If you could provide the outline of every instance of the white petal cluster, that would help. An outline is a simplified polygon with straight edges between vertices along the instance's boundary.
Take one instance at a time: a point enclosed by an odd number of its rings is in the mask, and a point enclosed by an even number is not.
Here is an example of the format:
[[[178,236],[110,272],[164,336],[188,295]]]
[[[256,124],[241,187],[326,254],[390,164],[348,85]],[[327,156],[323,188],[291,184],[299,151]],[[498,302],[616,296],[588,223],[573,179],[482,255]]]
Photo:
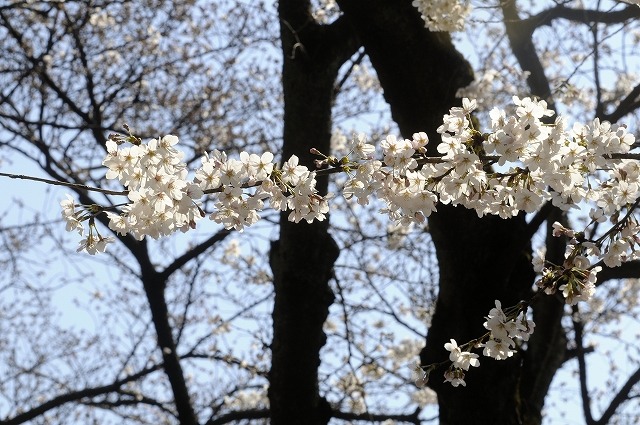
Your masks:
[[[468,371],[470,366],[479,367],[480,363],[477,354],[462,350],[458,345],[455,339],[451,339],[450,342],[444,345],[445,349],[450,352],[449,359],[452,362],[450,368],[445,373],[445,382],[450,382],[452,386],[456,387],[460,385],[466,386],[464,379],[465,376],[464,371]]]
[[[492,214],[505,218],[536,211],[547,201],[565,210],[590,202],[589,226],[611,220],[612,226],[596,239],[587,239],[584,231],[576,231],[555,222],[552,236],[569,238],[564,262],[560,265],[547,263],[541,250],[533,258],[533,269],[542,276],[536,283],[541,291],[551,295],[560,291],[569,305],[589,300],[594,293],[600,261],[611,268],[640,257],[640,225],[634,213],[640,204],[640,166],[637,155],[629,154],[635,140],[624,126],[594,120],[587,124],[576,124],[570,130],[561,116],[550,125],[549,120],[554,114],[542,100],[513,97],[514,113],[494,108],[490,113],[491,131],[483,134],[474,128],[470,114],[478,107],[475,100],[463,99],[461,107],[452,108],[437,131],[443,141],[436,147],[440,156],[428,157],[426,148],[429,141],[426,133],[415,133],[410,140],[388,135],[380,142],[381,154],[361,134],[346,142],[345,147],[351,157],[327,156],[312,148],[312,153],[322,156],[317,165],[349,174],[343,190],[346,199],[353,198],[365,206],[374,195],[386,205],[380,212],[387,213],[394,226],[409,228],[413,223],[421,223],[435,210],[438,203],[465,206],[479,215]],[[177,145],[178,138],[170,135],[144,143],[131,135],[110,137],[103,165],[107,166],[106,178],[118,180],[125,188],[129,200],[118,215],[109,207],[77,205],[71,196],[60,203],[67,230],[85,234],[83,222],[88,221],[89,232],[77,248],[92,254],[103,251],[113,239],[102,237],[95,224],[95,217],[104,211],[110,219],[109,227],[120,235],[130,234],[139,239],[149,236],[156,238],[195,227],[196,221],[206,215],[198,201],[206,194],[213,198],[215,209],[209,217],[229,229],[242,230],[258,221],[266,200],[274,210],[289,211],[288,219],[293,222],[324,220],[329,210],[328,196],[320,196],[316,189],[316,173],[299,164],[298,157],[292,156],[278,168],[272,153],[254,154],[242,152],[236,160],[217,150],[203,156],[192,181]],[[522,302],[504,312],[498,300],[483,324],[489,332],[483,338],[459,346],[454,339],[445,344],[451,362],[444,379],[454,386],[465,386],[464,372],[479,365],[478,356],[462,347],[483,347],[483,354],[500,361],[512,357],[520,340],[527,342],[536,325],[526,318],[527,302]],[[415,381],[420,386],[426,385],[430,373],[437,365],[415,367]]]
[[[294,155],[285,162],[280,169],[276,169],[273,154],[267,152],[260,156],[241,152],[239,160],[228,158],[224,152],[215,151],[210,155],[206,154],[201,160],[202,165],[196,172],[195,180],[203,191],[209,193],[213,191],[217,192],[216,210],[209,217],[229,229],[233,228],[240,231],[261,219],[259,213],[264,207],[264,200],[268,198],[272,208],[281,211],[291,211],[288,220],[298,222],[304,219],[308,222],[324,220],[329,210],[328,197],[318,196],[316,188],[315,172],[311,172],[307,167],[299,165],[299,158]],[[245,187],[257,186],[255,192],[251,194],[247,193]]]
[[[67,224],[67,231],[77,230],[82,236],[84,229],[81,221],[89,220],[90,235],[81,242],[81,248],[91,253],[104,251],[104,246],[113,238],[101,238],[93,221],[98,213],[105,212],[110,219],[109,226],[113,231],[121,235],[131,234],[139,240],[147,236],[157,238],[168,235],[177,230],[186,231],[196,226],[196,222],[206,215],[198,202],[206,193],[215,198],[215,209],[209,217],[226,228],[240,231],[258,221],[266,199],[269,199],[272,208],[282,211],[291,211],[288,219],[294,222],[324,220],[329,210],[328,197],[317,195],[315,173],[300,164],[295,154],[278,169],[274,162],[274,154],[267,152],[260,155],[241,152],[238,159],[227,157],[226,153],[216,150],[201,157],[201,166],[194,172],[195,178],[188,180],[188,171],[183,159],[183,153],[176,148],[179,139],[170,135],[144,143],[134,137],[113,136],[107,142],[107,155],[102,164],[108,169],[106,179],[117,179],[127,190],[128,201],[119,214],[97,206],[77,210],[72,197],[61,202],[62,214]]]
[[[585,299],[592,293],[597,267],[577,267],[573,262],[577,257],[594,258],[611,267],[639,257],[640,228],[633,214],[640,196],[640,165],[635,157],[627,156],[635,140],[625,127],[596,119],[587,124],[576,124],[570,130],[563,118],[557,117],[551,125],[547,120],[554,114],[543,100],[513,97],[514,113],[494,108],[490,113],[491,131],[483,134],[474,127],[470,115],[478,107],[475,100],[463,99],[461,107],[452,108],[437,131],[441,136],[437,157],[427,157],[428,136],[424,133],[415,133],[410,140],[388,135],[379,143],[380,153],[360,134],[344,146],[352,157],[336,158],[311,150],[325,158],[318,165],[333,167],[349,174],[343,190],[345,198],[353,198],[365,206],[373,195],[385,203],[382,212],[388,215],[394,226],[407,227],[414,223],[422,223],[435,210],[438,203],[464,206],[475,210],[479,216],[493,214],[505,218],[536,211],[547,201],[567,211],[581,203],[591,203],[591,223],[601,223],[610,218],[614,224],[604,236],[596,240],[585,240],[582,232],[558,229],[556,235],[571,238],[564,265],[549,267],[540,255],[535,260],[536,271],[543,273],[538,285],[548,293],[561,290],[569,302]],[[258,221],[266,200],[276,210],[290,212],[288,218],[293,222],[324,220],[329,210],[327,196],[319,196],[316,189],[316,173],[299,164],[299,159],[294,155],[277,168],[272,153],[255,154],[242,152],[236,160],[217,150],[204,155],[193,179],[189,180],[182,153],[176,147],[179,138],[170,135],[144,143],[133,136],[111,138],[107,143],[106,178],[118,180],[127,190],[129,201],[118,214],[96,205],[77,210],[72,198],[61,203],[68,230],[83,232],[82,221],[89,220],[90,238],[82,242],[90,250],[103,250],[103,239],[97,232],[92,218],[105,211],[110,219],[110,228],[121,235],[130,234],[140,239],[147,235],[156,238],[195,227],[197,220],[206,215],[197,202],[205,193],[214,198],[215,209],[209,217],[222,225],[240,231]]]
[[[74,198],[71,195],[67,194],[65,199],[60,202],[62,210],[61,214],[66,223],[66,231],[71,232],[76,231],[82,236],[84,232],[84,227],[82,224],[82,218],[81,220],[82,210],[76,210],[76,206]]]
[[[196,221],[202,217],[201,211],[196,201],[202,197],[203,193],[196,184],[187,181],[187,169],[182,159],[184,154],[174,147],[179,142],[176,136],[168,135],[160,139],[152,139],[147,143],[134,144],[130,146],[122,146],[112,139],[107,141],[107,155],[102,164],[108,168],[106,179],[116,179],[128,189],[128,197],[131,202],[123,207],[122,214],[107,212],[110,219],[109,227],[120,235],[130,234],[140,240],[147,236],[157,238],[168,235],[179,229],[185,231],[195,226]]]
[[[565,255],[565,260],[562,265],[546,264],[541,252],[533,262],[535,271],[541,275],[540,279],[536,282],[537,286],[547,294],[553,294],[561,290],[567,304],[574,305],[581,301],[589,301],[595,292],[598,271],[602,270],[601,266],[592,265],[589,256],[601,257],[601,250],[595,242],[577,239],[582,237],[582,233],[567,228],[557,221],[553,225],[553,236],[570,238]],[[617,234],[620,238],[606,248],[606,253],[602,258],[603,262],[612,267],[620,265],[622,261],[626,261],[627,251],[630,239],[635,244],[635,236],[621,236],[626,233],[635,235],[639,232],[636,225],[624,227],[621,232]],[[615,260],[615,264],[611,262]]]
[[[461,31],[464,27],[465,20],[471,11],[471,6],[468,1],[450,0],[413,0],[412,5],[417,8],[425,22],[425,26],[431,31],[444,31],[448,32]]]
[[[525,318],[529,303],[522,301],[515,306],[508,308],[504,311],[499,300],[495,300],[495,308],[491,309],[483,326],[489,331],[483,336],[459,346],[455,339],[450,339],[450,342],[444,344],[444,348],[450,353],[448,361],[423,366],[419,365],[412,366],[413,378],[417,386],[421,388],[428,382],[429,375],[433,370],[449,363],[449,365],[444,373],[445,382],[450,383],[453,387],[466,386],[465,373],[471,367],[480,367],[479,355],[468,351],[469,348],[483,348],[483,355],[498,360],[506,360],[515,354],[517,346],[516,340],[528,341],[535,328],[534,322]]]
[[[427,175],[425,169],[417,170],[419,164],[414,156],[423,153],[428,142],[427,134],[423,133],[414,133],[412,140],[405,139],[400,140],[393,136],[387,136],[380,144],[383,154],[385,168],[382,162],[371,158],[375,146],[364,143],[364,136],[360,135],[353,151],[360,152],[360,161],[351,177],[344,186],[343,194],[348,199],[355,196],[360,204],[367,205],[370,197],[375,194],[377,198],[385,201],[386,207],[381,211],[388,214],[390,219],[398,226],[405,226],[413,222],[421,223],[435,210],[438,199],[435,193],[427,188]]]
[[[513,97],[514,113],[510,115],[505,110],[495,109],[491,110],[491,132],[483,134],[473,127],[469,114],[477,107],[474,100],[464,99],[461,107],[452,108],[437,131],[441,134],[442,142],[437,148],[440,158],[429,158],[424,153],[428,139],[424,133],[416,133],[411,140],[388,136],[379,143],[384,162],[374,159],[373,148],[360,136],[353,142],[352,153],[366,146],[366,155],[358,154],[357,161],[349,162],[352,172],[344,188],[345,198],[355,197],[360,204],[366,205],[373,194],[387,205],[382,211],[398,226],[406,226],[411,223],[422,223],[436,208],[437,203],[465,206],[476,211],[479,217],[490,213],[507,219],[522,212],[536,212],[547,201],[564,210],[576,208],[578,204],[592,203],[590,215],[594,222],[604,222],[606,218],[619,216],[622,211],[633,209],[640,195],[640,166],[636,159],[619,159],[629,152],[635,140],[625,127],[595,120],[586,125],[576,124],[570,130],[561,116],[550,125],[544,121],[554,114],[543,100]],[[640,258],[640,227],[631,215],[613,227],[614,231],[599,241],[571,241],[578,254],[596,256],[609,266],[616,266],[631,259]],[[597,269],[578,269],[569,264],[580,284],[562,286],[562,291],[567,293],[570,301],[585,299],[592,291],[590,280],[594,279]],[[553,276],[566,276],[564,266],[555,270]],[[537,258],[537,270],[543,270],[544,258]],[[577,255],[568,250],[566,258]],[[553,290],[560,289],[556,278]]]
[[[108,244],[116,240],[112,237],[103,237],[99,232],[95,224],[95,215],[101,211],[100,207],[96,205],[87,206],[77,205],[72,196],[68,195],[60,204],[62,210],[61,214],[66,223],[66,231],[77,231],[79,235],[84,236],[84,229],[83,222],[88,220],[89,226],[89,230],[87,236],[80,241],[77,250],[78,252],[85,251],[92,255],[105,251]]]
[[[502,309],[500,301],[496,299],[494,308],[491,309],[484,324],[485,328],[490,331],[488,339],[482,346],[484,346],[483,355],[499,360],[503,360],[512,356],[515,352],[516,343],[515,340],[519,339],[523,341],[527,341],[534,330],[535,324],[530,320],[526,319],[522,311],[518,311],[516,317],[508,316]]]

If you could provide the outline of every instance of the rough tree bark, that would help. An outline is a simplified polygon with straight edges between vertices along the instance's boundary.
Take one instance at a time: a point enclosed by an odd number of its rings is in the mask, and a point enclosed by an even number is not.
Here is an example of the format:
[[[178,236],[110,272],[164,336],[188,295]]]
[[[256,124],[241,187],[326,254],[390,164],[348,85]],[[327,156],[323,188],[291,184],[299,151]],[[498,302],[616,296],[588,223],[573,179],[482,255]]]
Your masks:
[[[323,325],[334,297],[329,286],[333,265],[340,251],[329,234],[327,222],[292,223],[287,220],[288,213],[282,213],[279,240],[272,243],[270,261],[274,277],[275,297],[273,316],[272,366],[269,377],[269,396],[272,425],[310,424],[327,424],[331,413],[330,405],[318,392],[318,367],[320,363],[319,353],[326,340]],[[278,6],[283,54],[284,128],[282,158],[286,160],[293,154],[298,155],[301,164],[313,169],[313,156],[308,152],[313,146],[323,152],[329,152],[331,132],[331,110],[334,98],[334,84],[340,67],[357,49],[356,39],[343,18],[330,25],[319,25],[311,18],[309,1],[281,0]],[[327,193],[328,178],[319,179],[317,187],[320,193]]]
[[[532,231],[522,215],[509,220],[492,217],[478,218],[473,211],[440,205],[429,221],[430,234],[435,245],[439,266],[439,295],[433,320],[421,358],[423,365],[447,359],[443,346],[451,337],[462,343],[484,334],[483,319],[498,297],[506,307],[530,295],[534,274],[531,266],[530,239]],[[377,72],[394,119],[405,138],[418,131],[426,131],[431,139],[431,153],[440,138],[435,132],[447,110],[460,102],[455,96],[457,89],[468,84],[473,78],[470,66],[456,50],[447,33],[429,33],[410,0],[339,0],[340,7],[353,24]],[[467,373],[467,388],[454,388],[442,382],[443,369],[432,373],[430,385],[438,394],[441,424],[535,424],[540,422],[540,410],[552,376],[557,368],[557,357],[551,350],[565,350],[556,336],[551,343],[538,337],[529,343],[536,347],[501,363],[485,357],[480,368]],[[558,320],[555,316],[548,323],[556,332]]]

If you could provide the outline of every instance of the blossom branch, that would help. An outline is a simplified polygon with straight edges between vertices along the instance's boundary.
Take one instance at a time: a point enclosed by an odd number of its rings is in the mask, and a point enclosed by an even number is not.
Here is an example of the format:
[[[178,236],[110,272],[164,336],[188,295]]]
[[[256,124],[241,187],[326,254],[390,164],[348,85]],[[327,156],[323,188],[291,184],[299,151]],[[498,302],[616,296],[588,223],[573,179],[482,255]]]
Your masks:
[[[110,137],[106,144],[106,179],[116,179],[128,189],[129,202],[118,215],[93,204],[78,211],[72,197],[61,203],[68,230],[85,231],[81,222],[89,221],[89,236],[81,241],[80,248],[92,253],[103,251],[112,238],[103,238],[95,225],[95,217],[105,211],[110,229],[121,235],[130,234],[138,240],[148,236],[156,238],[195,228],[196,222],[207,215],[198,200],[207,193],[213,197],[215,210],[208,217],[229,229],[240,231],[258,221],[266,199],[276,211],[289,211],[289,221],[321,221],[327,217],[329,196],[319,196],[316,186],[317,176],[342,172],[348,175],[342,194],[365,206],[374,195],[387,206],[382,210],[399,227],[422,222],[441,204],[459,205],[475,210],[480,217],[488,213],[508,218],[523,213],[538,213],[530,222],[533,233],[554,208],[566,211],[582,202],[595,201],[587,227],[612,219],[613,225],[598,239],[586,240],[584,231],[571,230],[557,222],[552,225],[553,236],[569,238],[563,262],[553,257],[556,264],[547,261],[541,252],[533,260],[534,270],[542,276],[536,283],[540,290],[529,300],[503,310],[499,300],[486,318],[484,335],[459,346],[453,338],[445,346],[450,360],[415,368],[418,384],[425,385],[430,372],[448,364],[444,379],[454,386],[465,385],[464,372],[479,365],[478,355],[469,351],[481,347],[484,355],[501,361],[514,355],[520,344],[517,340],[527,341],[536,325],[525,316],[534,297],[561,292],[569,306],[591,298],[601,266],[594,257],[610,267],[639,258],[640,226],[634,215],[640,200],[640,155],[631,153],[636,138],[623,126],[595,120],[585,125],[576,124],[569,131],[563,117],[557,117],[552,125],[546,121],[554,114],[543,100],[514,97],[515,115],[496,109],[490,111],[491,131],[482,134],[472,125],[471,114],[477,106],[474,100],[463,99],[462,106],[452,108],[437,131],[443,141],[435,147],[440,156],[427,156],[428,135],[416,132],[410,140],[389,135],[379,143],[382,153],[381,160],[375,159],[375,147],[362,135],[353,137],[344,156],[327,155],[313,148],[310,152],[321,157],[316,163],[320,170],[311,172],[295,155],[276,165],[273,153],[253,154],[241,152],[238,160],[216,150],[203,156],[192,180],[187,180],[188,170],[182,159],[184,154],[176,148],[178,137],[169,135],[146,143],[132,135]],[[198,248],[204,250],[228,234],[223,232],[213,236]],[[185,257],[165,270],[164,278],[189,258]]]

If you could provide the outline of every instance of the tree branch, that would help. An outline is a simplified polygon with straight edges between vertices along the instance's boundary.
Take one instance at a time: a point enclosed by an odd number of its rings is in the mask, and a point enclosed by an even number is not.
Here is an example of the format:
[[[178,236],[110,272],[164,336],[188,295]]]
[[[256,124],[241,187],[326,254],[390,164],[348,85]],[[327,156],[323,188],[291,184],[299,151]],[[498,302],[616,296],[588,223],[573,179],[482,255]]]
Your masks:
[[[527,229],[529,237],[533,237],[540,227],[547,219],[553,210],[553,205],[551,201],[547,201],[535,214],[529,221],[527,224]]]
[[[588,390],[586,365],[584,349],[583,334],[583,325],[580,319],[575,319],[575,317],[579,317],[579,308],[575,304],[572,308],[574,320],[572,320],[574,329],[576,346],[576,356],[578,361],[579,381],[583,412],[586,424],[591,425],[595,424],[591,410],[591,402]]]
[[[58,396],[26,412],[20,414],[10,419],[0,421],[0,425],[16,425],[24,423],[46,413],[46,412],[59,407],[67,403],[81,400],[85,398],[93,397],[113,392],[118,392],[124,384],[138,380],[138,379],[160,369],[163,365],[154,365],[154,366],[144,369],[137,373],[116,381],[111,384],[103,386],[83,389]]]
[[[535,28],[530,22],[520,19],[516,3],[516,0],[505,0],[501,5],[504,17],[505,30],[509,40],[511,48],[522,70],[529,73],[527,81],[532,94],[546,101],[549,105],[550,109],[555,110],[555,107],[551,92],[550,86],[532,40],[532,35]]]
[[[29,180],[33,181],[40,182],[52,185],[62,186],[72,188],[81,191],[93,191],[98,192],[109,195],[119,195],[126,196],[128,193],[128,191],[117,191],[111,190],[88,186],[83,184],[74,183],[70,183],[65,181],[48,179],[18,174],[13,174],[0,172],[0,176],[15,179]]]
[[[232,230],[222,229],[206,240],[192,248],[191,248],[179,257],[177,258],[162,271],[160,273],[161,278],[165,279],[165,280],[191,260],[197,257],[213,246],[217,243],[222,241],[234,231]]]
[[[176,351],[176,346],[170,322],[165,293],[166,282],[159,273],[152,269],[141,266],[142,280],[157,337],[157,345],[163,357],[164,363],[164,370],[169,381],[179,419],[181,425],[194,425],[198,424],[179,357]]]
[[[629,377],[627,381],[620,390],[615,396],[605,411],[602,416],[595,424],[600,425],[604,425],[609,423],[612,417],[615,413],[619,406],[630,398],[629,394],[631,390],[640,380],[640,367]]]
[[[350,421],[384,422],[388,420],[409,423],[420,425],[423,421],[418,417],[422,410],[418,407],[412,414],[373,414],[368,412],[362,413],[344,412],[336,409],[332,410],[332,417],[338,419]],[[437,418],[429,419],[430,420],[434,420]]]
[[[619,267],[608,267],[602,263],[602,270],[597,274],[598,280],[598,286],[609,280],[617,279],[636,278],[640,278],[640,260],[633,260],[635,261],[623,262]]]
[[[637,109],[640,105],[640,84],[633,88],[631,92],[619,103],[617,107],[612,113],[608,114],[603,113],[601,118],[612,122],[616,122],[625,115],[632,112]],[[640,10],[640,6],[638,9]]]
[[[640,17],[640,8],[634,5],[630,5],[621,10],[611,11],[604,11],[585,9],[573,9],[560,5],[541,12],[528,18],[523,20],[523,24],[528,28],[532,30],[541,26],[549,25],[554,21],[558,19],[563,19],[575,22],[587,24],[597,23],[612,24],[623,23],[628,20]]]
[[[258,419],[264,419],[269,418],[271,412],[267,409],[255,409],[253,410],[248,410],[231,412],[223,415],[219,417],[208,420],[204,425],[223,425],[229,423],[243,420]]]

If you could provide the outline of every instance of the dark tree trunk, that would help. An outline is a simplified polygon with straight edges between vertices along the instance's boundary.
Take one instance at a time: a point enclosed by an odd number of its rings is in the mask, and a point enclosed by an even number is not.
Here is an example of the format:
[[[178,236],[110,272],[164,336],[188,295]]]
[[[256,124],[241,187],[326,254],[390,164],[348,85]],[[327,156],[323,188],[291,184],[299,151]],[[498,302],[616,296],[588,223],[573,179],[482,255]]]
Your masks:
[[[326,341],[323,326],[334,297],[329,285],[334,263],[339,253],[338,247],[329,234],[327,222],[291,223],[287,220],[288,212],[281,215],[280,238],[271,245],[270,262],[274,274],[275,300],[273,315],[272,365],[269,377],[270,382],[269,395],[272,425],[326,424],[330,417],[330,406],[318,391],[318,367],[320,363],[319,353]],[[308,152],[313,146],[323,152],[329,152],[331,132],[331,111],[334,94],[334,85],[339,68],[358,48],[350,29],[342,19],[329,26],[318,25],[311,19],[308,1],[291,1],[281,0],[279,6],[283,54],[284,130],[283,161],[295,153],[300,159],[300,163],[312,169],[314,157]],[[327,192],[327,177],[320,179],[317,187],[321,194]]]
[[[452,337],[461,343],[484,334],[483,319],[498,298],[506,307],[530,295],[534,277],[531,262],[530,233],[523,215],[507,220],[492,216],[479,219],[474,211],[440,205],[429,221],[430,232],[436,249],[440,272],[438,301],[421,360],[424,365],[447,359],[443,345]],[[411,0],[339,0],[339,4],[356,29],[377,72],[394,119],[406,138],[418,131],[426,131],[431,141],[430,153],[440,139],[435,132],[449,108],[459,103],[455,96],[456,90],[472,81],[472,72],[469,65],[455,49],[447,33],[432,33],[425,29],[419,14],[411,5]],[[550,342],[535,337],[529,345],[537,344],[530,357],[527,352],[505,361],[481,358],[481,367],[467,372],[467,388],[455,388],[443,383],[442,370],[432,372],[430,385],[438,394],[441,424],[538,424],[544,396],[557,366],[557,356],[548,356],[549,350],[564,349],[557,335],[557,313],[548,323],[556,337]],[[558,305],[546,307],[557,312]]]
[[[474,212],[459,208],[442,207],[430,219],[431,234],[436,248],[440,270],[439,295],[426,346],[421,356],[423,363],[428,364],[444,360],[446,356],[443,346],[451,337],[462,343],[482,335],[486,331],[482,326],[483,318],[494,304],[494,299],[500,299],[505,307],[528,297],[533,280],[529,251],[529,241],[523,216],[505,221],[497,217],[477,218]],[[481,367],[467,372],[467,388],[454,388],[449,384],[442,384],[442,370],[434,371],[431,377],[431,385],[438,392],[441,424],[481,423],[520,424],[523,399],[519,389],[521,381],[521,358],[515,357],[504,361],[497,361],[485,357],[481,358]]]
[[[165,295],[166,281],[159,273],[151,269],[144,269],[142,275],[143,284],[157,337],[157,343],[163,357],[163,367],[172,389],[177,413],[181,425],[197,425],[198,423],[181,364],[176,349],[176,344],[172,332]]]

